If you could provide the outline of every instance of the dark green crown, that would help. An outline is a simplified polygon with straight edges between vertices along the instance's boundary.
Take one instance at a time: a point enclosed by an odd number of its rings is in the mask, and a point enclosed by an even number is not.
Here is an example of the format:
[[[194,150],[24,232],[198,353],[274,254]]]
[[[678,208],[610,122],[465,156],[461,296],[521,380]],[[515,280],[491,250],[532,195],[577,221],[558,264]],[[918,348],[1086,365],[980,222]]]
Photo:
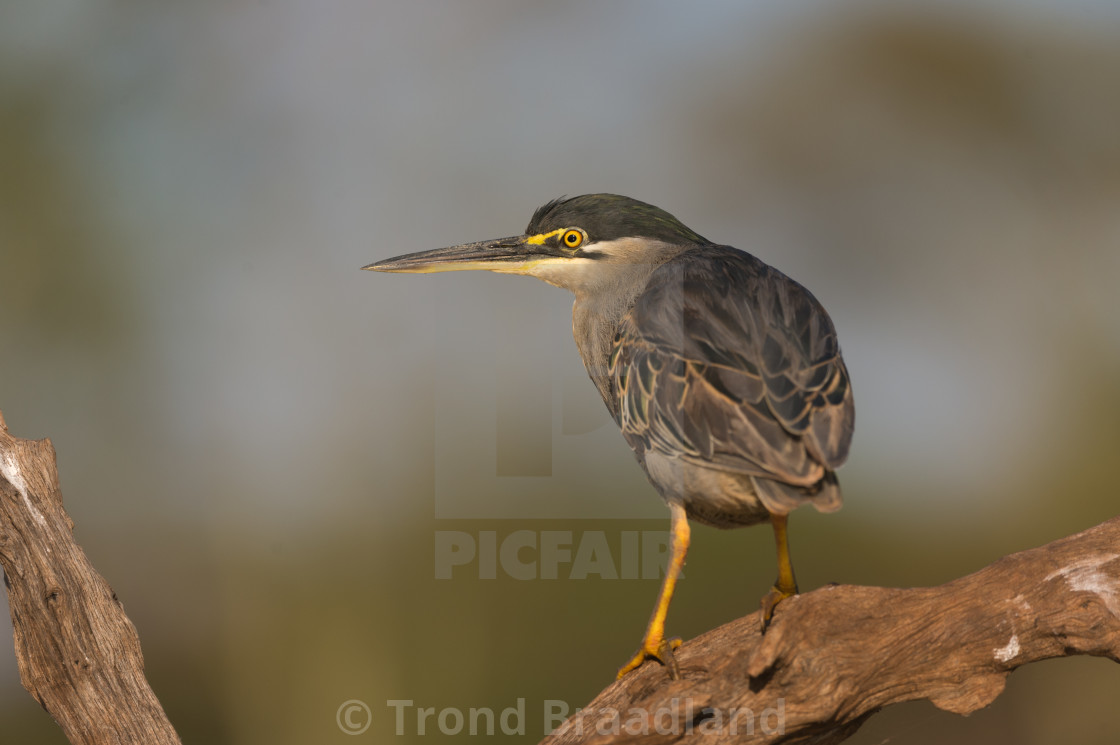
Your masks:
[[[568,227],[583,228],[591,242],[612,240],[628,237],[638,237],[659,240],[671,243],[710,243],[706,239],[690,229],[669,213],[655,206],[624,196],[612,194],[590,194],[569,198],[562,198],[551,201],[536,210],[526,230],[527,234],[534,235]]]

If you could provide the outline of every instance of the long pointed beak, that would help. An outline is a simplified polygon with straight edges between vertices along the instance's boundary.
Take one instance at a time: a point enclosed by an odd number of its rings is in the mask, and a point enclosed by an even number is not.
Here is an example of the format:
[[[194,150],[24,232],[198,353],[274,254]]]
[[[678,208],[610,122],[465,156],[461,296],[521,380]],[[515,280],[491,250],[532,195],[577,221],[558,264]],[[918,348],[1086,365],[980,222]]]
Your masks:
[[[361,268],[367,270],[400,273],[427,273],[472,270],[485,270],[507,273],[522,273],[543,258],[553,255],[551,250],[546,246],[528,242],[529,236],[521,235],[402,255],[373,263]]]

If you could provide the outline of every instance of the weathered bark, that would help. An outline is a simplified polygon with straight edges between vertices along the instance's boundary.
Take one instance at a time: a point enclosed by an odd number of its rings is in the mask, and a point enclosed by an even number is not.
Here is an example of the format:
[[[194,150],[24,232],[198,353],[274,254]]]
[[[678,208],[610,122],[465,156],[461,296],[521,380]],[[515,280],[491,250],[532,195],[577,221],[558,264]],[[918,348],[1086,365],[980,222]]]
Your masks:
[[[1006,557],[973,574],[937,587],[901,589],[831,585],[787,600],[778,607],[771,627],[762,637],[756,612],[686,642],[676,654],[683,678],[672,682],[663,667],[651,662],[604,690],[597,698],[543,741],[549,745],[616,742],[670,743],[683,739],[692,729],[706,734],[703,743],[743,742],[774,743],[838,743],[852,734],[868,717],[889,704],[925,698],[943,710],[965,714],[986,706],[1003,691],[1006,676],[1017,667],[1047,658],[1086,654],[1120,660],[1120,517],[1081,533]]]
[[[53,446],[47,439],[32,441],[11,437],[0,414],[0,564],[3,568],[14,631],[15,649],[23,685],[58,723],[71,743],[160,745],[181,743],[145,678],[138,635],[113,591],[92,566],[73,536],[73,523],[63,509]]]

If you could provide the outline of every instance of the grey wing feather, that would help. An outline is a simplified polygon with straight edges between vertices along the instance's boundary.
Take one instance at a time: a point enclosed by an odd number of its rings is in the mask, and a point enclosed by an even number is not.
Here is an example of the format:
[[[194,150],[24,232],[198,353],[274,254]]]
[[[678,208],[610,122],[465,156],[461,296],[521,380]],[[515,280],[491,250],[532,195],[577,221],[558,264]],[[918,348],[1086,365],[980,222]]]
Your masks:
[[[834,329],[826,312],[806,289],[754,257],[728,247],[710,246],[691,250],[660,267],[621,324],[610,358],[609,373],[623,434],[640,455],[647,448],[695,462],[806,488],[819,483],[847,458],[854,421],[853,397]]]

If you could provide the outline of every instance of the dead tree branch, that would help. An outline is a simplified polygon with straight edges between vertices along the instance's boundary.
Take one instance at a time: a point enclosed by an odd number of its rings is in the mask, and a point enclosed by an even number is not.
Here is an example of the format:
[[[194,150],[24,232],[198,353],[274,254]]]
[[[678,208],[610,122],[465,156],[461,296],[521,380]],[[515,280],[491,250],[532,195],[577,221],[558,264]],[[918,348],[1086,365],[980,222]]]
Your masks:
[[[758,613],[722,626],[684,644],[677,654],[683,678],[672,682],[663,667],[651,662],[610,687],[543,741],[548,745],[619,742],[671,743],[702,732],[707,744],[744,741],[764,743],[840,743],[869,717],[887,705],[925,698],[941,709],[965,715],[989,704],[1003,691],[1006,675],[1020,666],[1043,659],[1084,654],[1120,660],[1120,516],[1079,534],[1003,558],[975,573],[937,587],[902,589],[832,585],[782,602],[766,635],[760,635]]]
[[[145,678],[138,635],[111,588],[95,570],[73,537],[73,523],[63,509],[53,446],[47,439],[32,441],[11,437],[0,415],[0,564],[3,568],[14,631],[15,649],[23,685],[58,723],[71,743],[106,744],[178,745],[180,741]]]

